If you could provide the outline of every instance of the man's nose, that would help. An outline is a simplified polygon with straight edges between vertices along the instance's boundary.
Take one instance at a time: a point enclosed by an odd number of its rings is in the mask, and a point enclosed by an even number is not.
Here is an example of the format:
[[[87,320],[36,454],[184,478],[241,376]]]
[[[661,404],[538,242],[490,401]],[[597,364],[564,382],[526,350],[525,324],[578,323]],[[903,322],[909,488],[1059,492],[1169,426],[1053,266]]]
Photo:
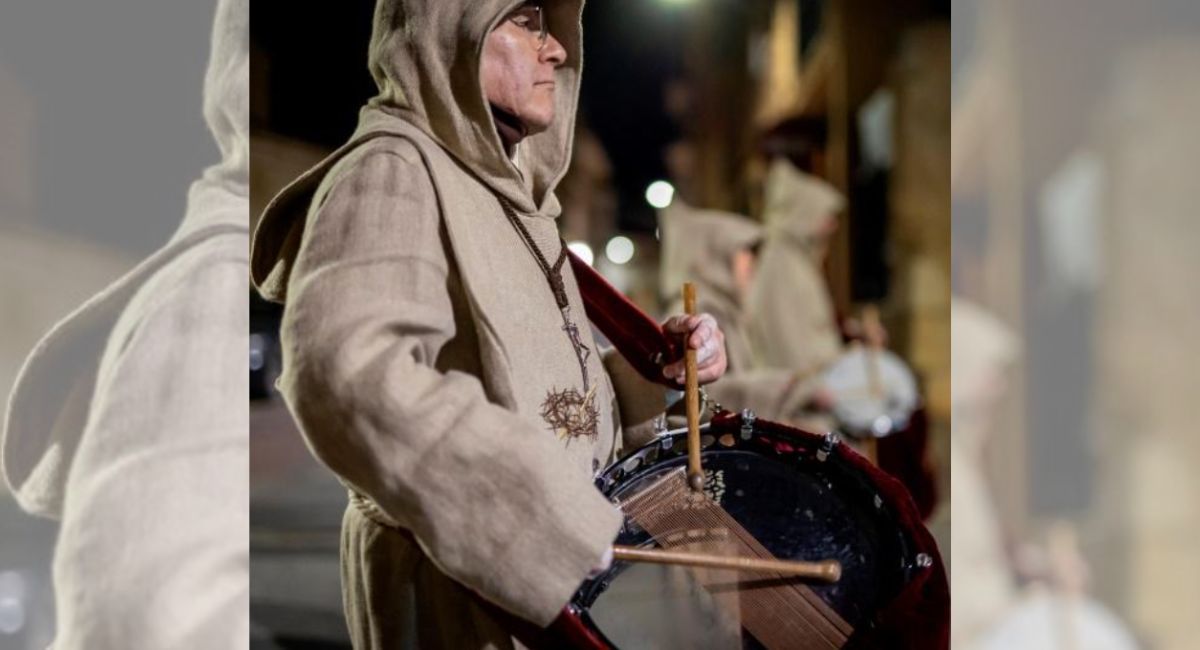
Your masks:
[[[549,34],[545,43],[539,54],[539,59],[543,62],[552,64],[556,67],[560,67],[567,61],[568,55],[562,44],[551,34]]]

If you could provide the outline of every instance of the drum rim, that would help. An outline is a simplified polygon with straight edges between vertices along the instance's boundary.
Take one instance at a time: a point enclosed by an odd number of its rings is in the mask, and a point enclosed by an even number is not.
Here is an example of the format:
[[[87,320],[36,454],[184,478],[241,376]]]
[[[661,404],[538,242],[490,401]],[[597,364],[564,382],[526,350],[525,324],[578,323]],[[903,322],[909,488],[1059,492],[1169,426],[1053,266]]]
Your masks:
[[[872,352],[892,370],[898,371],[911,390],[901,391],[912,400],[902,409],[891,404],[895,395],[888,395],[881,400],[884,404],[880,414],[871,423],[860,426],[846,417],[844,407],[834,406],[833,411],[839,432],[857,440],[880,439],[900,432],[909,426],[916,413],[924,407],[916,375],[900,356],[889,350],[881,349]],[[864,356],[869,352],[865,349],[860,347],[845,352],[826,369],[822,376],[828,378],[840,367],[861,364]],[[886,417],[890,422],[888,428],[882,433],[875,428],[880,417]]]

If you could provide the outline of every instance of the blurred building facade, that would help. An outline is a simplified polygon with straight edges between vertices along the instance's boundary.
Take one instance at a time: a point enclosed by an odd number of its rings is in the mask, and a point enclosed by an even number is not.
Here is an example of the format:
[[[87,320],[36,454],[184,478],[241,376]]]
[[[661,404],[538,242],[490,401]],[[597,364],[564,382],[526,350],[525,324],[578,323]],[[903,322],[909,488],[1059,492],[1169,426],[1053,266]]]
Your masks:
[[[724,3],[696,3],[690,16],[685,88],[676,110],[685,137],[698,149],[693,186],[696,204],[758,216],[768,153],[794,154],[810,145],[805,125],[817,124],[816,171],[848,196],[848,206],[832,249],[827,272],[835,303],[842,315],[852,315],[862,303],[880,304],[892,335],[892,346],[913,365],[925,384],[929,414],[942,423],[949,419],[949,318],[950,252],[949,138],[950,63],[948,6],[938,2],[765,0],[732,9]]]
[[[1079,531],[1082,556],[1090,570],[1092,595],[1128,623],[1144,647],[1175,649],[1194,646],[1194,612],[1200,611],[1200,568],[1192,548],[1200,529],[1200,487],[1193,478],[1200,453],[1191,424],[1199,378],[1193,333],[1200,322],[1200,304],[1185,280],[1199,272],[1195,248],[1193,155],[1196,149],[1197,69],[1200,64],[1200,13],[1194,4],[1165,1],[1132,4],[1113,1],[1042,3],[962,0],[955,5],[955,88],[953,123],[954,250],[957,291],[983,305],[1018,334],[1021,352],[1012,395],[989,454],[992,488],[1010,544],[1036,543],[1062,521]]]

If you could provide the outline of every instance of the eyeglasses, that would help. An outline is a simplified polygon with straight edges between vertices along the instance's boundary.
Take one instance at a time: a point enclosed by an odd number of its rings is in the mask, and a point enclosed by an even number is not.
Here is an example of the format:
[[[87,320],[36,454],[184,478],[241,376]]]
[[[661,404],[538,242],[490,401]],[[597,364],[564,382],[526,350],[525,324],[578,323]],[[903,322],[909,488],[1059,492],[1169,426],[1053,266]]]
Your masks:
[[[510,14],[507,19],[516,25],[525,29],[531,33],[536,34],[539,42],[538,52],[544,47],[549,37],[548,25],[543,6],[539,3],[526,3]]]

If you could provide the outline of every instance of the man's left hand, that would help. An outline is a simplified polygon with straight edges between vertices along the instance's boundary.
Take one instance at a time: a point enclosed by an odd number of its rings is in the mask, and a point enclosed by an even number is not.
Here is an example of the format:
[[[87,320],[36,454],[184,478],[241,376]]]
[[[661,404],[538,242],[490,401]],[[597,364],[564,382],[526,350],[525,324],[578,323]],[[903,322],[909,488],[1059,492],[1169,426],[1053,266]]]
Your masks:
[[[669,334],[685,336],[688,348],[696,350],[698,378],[700,384],[708,384],[720,378],[726,370],[727,360],[725,345],[725,338],[714,317],[706,313],[691,316],[683,315],[671,317],[663,325],[664,330]],[[685,383],[685,360],[681,359],[663,368],[663,375],[674,380],[681,385]]]

